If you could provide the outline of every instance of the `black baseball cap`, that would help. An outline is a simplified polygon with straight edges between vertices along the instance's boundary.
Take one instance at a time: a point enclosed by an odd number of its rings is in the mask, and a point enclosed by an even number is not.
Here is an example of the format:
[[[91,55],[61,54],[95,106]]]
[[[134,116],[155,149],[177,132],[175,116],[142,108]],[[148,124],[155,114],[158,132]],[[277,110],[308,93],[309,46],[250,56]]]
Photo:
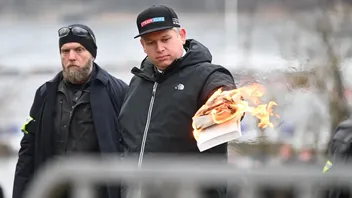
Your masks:
[[[150,7],[141,12],[137,17],[137,25],[139,33],[138,35],[133,38],[135,38],[139,37],[148,33],[149,33],[162,30],[170,29],[176,27],[180,27],[178,17],[177,15],[173,9],[163,5],[154,5]]]

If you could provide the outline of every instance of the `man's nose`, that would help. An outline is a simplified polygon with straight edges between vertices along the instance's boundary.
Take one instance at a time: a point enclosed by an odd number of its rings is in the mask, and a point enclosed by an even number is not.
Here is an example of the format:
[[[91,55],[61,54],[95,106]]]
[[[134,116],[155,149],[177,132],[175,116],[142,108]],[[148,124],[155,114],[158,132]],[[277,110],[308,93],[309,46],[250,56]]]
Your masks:
[[[76,60],[76,55],[77,55],[75,51],[74,50],[70,50],[69,55],[69,60]]]
[[[156,48],[157,52],[161,52],[164,51],[165,47],[164,47],[163,43],[159,42],[157,42]]]

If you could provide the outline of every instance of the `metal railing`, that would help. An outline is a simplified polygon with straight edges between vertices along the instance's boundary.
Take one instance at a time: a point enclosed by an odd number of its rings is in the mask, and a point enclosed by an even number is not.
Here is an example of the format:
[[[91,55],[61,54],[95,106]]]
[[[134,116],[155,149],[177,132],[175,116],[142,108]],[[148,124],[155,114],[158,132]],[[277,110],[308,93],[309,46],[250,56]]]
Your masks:
[[[257,197],[258,190],[263,186],[278,188],[292,186],[297,187],[298,197],[310,198],[315,197],[322,197],[319,193],[321,189],[327,189],[326,186],[340,182],[351,188],[352,184],[352,171],[347,167],[342,167],[328,174],[322,174],[322,169],[315,167],[272,167],[252,169],[239,169],[229,165],[214,163],[214,160],[189,160],[189,158],[168,158],[154,159],[148,162],[145,161],[142,168],[138,168],[136,161],[130,160],[122,160],[114,157],[101,159],[101,158],[86,157],[75,157],[53,161],[49,163],[41,168],[25,194],[27,198],[47,198],[52,190],[57,186],[63,183],[68,182],[73,185],[72,193],[74,198],[91,198],[95,197],[95,193],[93,189],[93,185],[102,184],[129,184],[137,187],[135,192],[140,192],[141,186],[147,184],[151,186],[157,183],[162,185],[155,189],[168,190],[167,186],[178,188],[178,196],[170,196],[169,191],[163,197],[199,197],[199,187],[202,185],[221,185],[226,183],[228,189],[235,189],[234,185],[239,189],[240,195],[235,197],[252,198]],[[138,196],[130,196],[134,198]],[[143,192],[141,197],[144,197]]]

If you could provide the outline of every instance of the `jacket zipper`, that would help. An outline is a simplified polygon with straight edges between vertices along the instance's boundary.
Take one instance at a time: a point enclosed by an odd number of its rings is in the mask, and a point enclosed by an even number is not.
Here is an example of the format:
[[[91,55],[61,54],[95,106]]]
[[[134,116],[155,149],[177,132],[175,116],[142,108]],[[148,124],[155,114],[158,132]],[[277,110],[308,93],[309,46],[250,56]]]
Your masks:
[[[155,96],[158,84],[156,81],[153,86],[152,95],[149,106],[146,123],[143,135],[142,143],[141,144],[141,148],[138,161],[138,167],[140,168],[142,164],[144,153],[144,149],[145,149],[148,132],[151,119],[152,111],[155,98]]]

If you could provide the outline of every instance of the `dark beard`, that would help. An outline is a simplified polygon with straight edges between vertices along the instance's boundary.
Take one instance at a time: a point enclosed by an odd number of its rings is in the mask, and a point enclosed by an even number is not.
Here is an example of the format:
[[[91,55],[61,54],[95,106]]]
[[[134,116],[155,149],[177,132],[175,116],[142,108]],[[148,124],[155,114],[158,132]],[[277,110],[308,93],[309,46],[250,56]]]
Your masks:
[[[89,78],[91,73],[92,62],[90,60],[89,63],[83,67],[81,68],[77,68],[73,67],[69,68],[63,68],[63,74],[64,80],[65,80],[73,84],[82,84],[86,82]]]

